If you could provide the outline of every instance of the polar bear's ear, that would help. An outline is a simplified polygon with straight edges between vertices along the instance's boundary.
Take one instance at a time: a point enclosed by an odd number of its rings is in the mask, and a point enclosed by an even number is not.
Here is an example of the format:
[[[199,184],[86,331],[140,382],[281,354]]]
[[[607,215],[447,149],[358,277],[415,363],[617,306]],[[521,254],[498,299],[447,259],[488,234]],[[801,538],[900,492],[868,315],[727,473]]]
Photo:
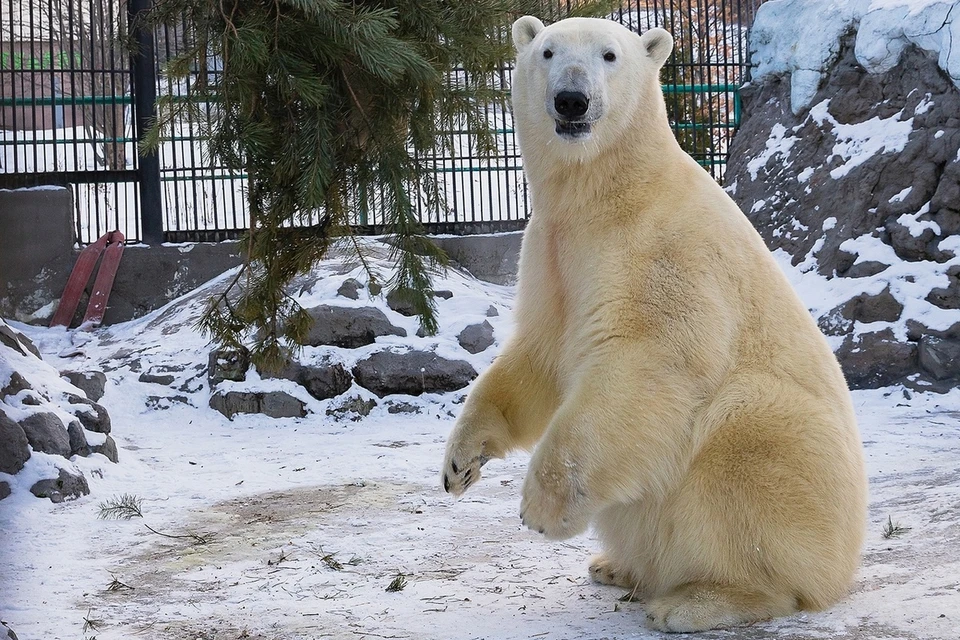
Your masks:
[[[519,52],[526,48],[533,40],[544,28],[544,24],[538,19],[532,16],[523,16],[515,21],[512,28],[512,37],[515,48]]]
[[[644,33],[640,39],[645,52],[648,57],[656,63],[658,67],[662,66],[670,55],[672,51],[674,42],[671,34],[667,31],[661,28],[652,28]]]

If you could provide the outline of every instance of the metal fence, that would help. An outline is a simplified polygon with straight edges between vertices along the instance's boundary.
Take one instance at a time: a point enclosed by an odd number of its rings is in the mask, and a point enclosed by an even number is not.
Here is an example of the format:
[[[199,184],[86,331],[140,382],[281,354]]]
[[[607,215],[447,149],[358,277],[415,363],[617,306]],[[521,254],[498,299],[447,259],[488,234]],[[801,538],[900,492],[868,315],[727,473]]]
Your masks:
[[[140,157],[135,144],[148,122],[158,94],[191,101],[191,83],[174,83],[162,73],[163,63],[179,51],[183,35],[172,29],[140,34],[139,54],[131,59],[121,41],[133,14],[148,9],[152,0],[0,0],[0,189],[62,184],[74,190],[77,239],[85,244],[116,228],[131,241],[161,242],[216,241],[239,236],[248,225],[244,175],[233,175],[206,152],[204,119],[211,119],[210,105],[200,105],[201,119],[185,119],[167,133],[157,155]],[[717,179],[722,179],[728,145],[739,120],[738,88],[746,78],[746,34],[760,0],[630,0],[609,17],[640,33],[656,25],[670,30],[676,39],[674,53],[664,68],[662,82],[673,129],[683,147]],[[481,156],[469,131],[451,128],[449,150],[430,159],[448,204],[438,213],[418,202],[418,213],[429,232],[472,233],[522,228],[531,210],[510,113],[493,106],[489,115],[499,143],[496,155]],[[359,232],[382,233],[385,222],[374,209],[370,219],[355,220]],[[511,68],[500,70],[503,82],[510,82]]]

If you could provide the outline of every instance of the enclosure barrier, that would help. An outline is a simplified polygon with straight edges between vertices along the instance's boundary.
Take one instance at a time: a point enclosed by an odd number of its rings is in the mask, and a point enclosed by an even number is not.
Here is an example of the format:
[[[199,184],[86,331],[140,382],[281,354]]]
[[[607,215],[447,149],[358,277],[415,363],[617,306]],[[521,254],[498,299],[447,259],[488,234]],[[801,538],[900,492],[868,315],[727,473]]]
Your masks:
[[[73,189],[78,242],[91,243],[109,230],[120,230],[134,243],[218,241],[239,237],[248,226],[244,175],[233,174],[207,155],[202,122],[184,121],[166,134],[157,153],[140,156],[136,144],[154,114],[158,94],[191,101],[191,83],[176,85],[162,73],[163,63],[179,52],[183,36],[169,29],[135,32],[138,53],[131,59],[119,41],[135,13],[149,9],[152,0],[25,0],[0,6],[0,189],[62,184]],[[758,1],[754,0],[631,0],[609,17],[640,33],[657,25],[673,32],[676,47],[661,76],[672,128],[683,147],[717,180],[722,180],[729,143],[740,119],[739,88],[747,78],[746,37]],[[494,156],[480,156],[469,131],[449,130],[448,150],[428,159],[447,200],[445,211],[430,212],[422,201],[416,201],[418,216],[428,232],[462,234],[522,229],[530,213],[529,197],[510,113],[492,105],[489,118],[498,144]],[[353,220],[356,233],[380,234],[389,228],[375,206],[369,218]],[[200,104],[203,118],[212,119],[211,104]],[[512,69],[506,67],[499,72],[508,83]]]

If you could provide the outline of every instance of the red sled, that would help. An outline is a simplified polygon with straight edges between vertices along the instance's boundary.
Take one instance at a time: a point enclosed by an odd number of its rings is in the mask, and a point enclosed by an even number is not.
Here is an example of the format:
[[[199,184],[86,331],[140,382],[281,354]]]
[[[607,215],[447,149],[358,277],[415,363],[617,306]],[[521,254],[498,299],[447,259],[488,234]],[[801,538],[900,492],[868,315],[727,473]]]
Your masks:
[[[124,235],[117,230],[104,235],[95,242],[82,250],[67,283],[56,312],[51,320],[50,327],[61,326],[69,327],[79,305],[80,299],[98,263],[100,264],[87,307],[81,326],[91,328],[99,326],[102,321],[124,247]]]

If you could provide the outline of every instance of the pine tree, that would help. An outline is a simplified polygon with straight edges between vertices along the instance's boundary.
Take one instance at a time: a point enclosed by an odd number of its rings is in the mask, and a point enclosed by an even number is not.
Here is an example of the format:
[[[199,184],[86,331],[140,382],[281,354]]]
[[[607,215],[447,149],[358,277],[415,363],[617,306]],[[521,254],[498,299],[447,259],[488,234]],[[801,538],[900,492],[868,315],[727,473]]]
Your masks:
[[[335,238],[351,238],[351,223],[364,217],[375,200],[388,220],[396,274],[388,285],[413,305],[426,332],[436,332],[435,306],[429,293],[431,277],[444,263],[444,256],[425,236],[415,214],[413,197],[418,194],[433,211],[443,207],[443,195],[426,159],[450,140],[441,134],[455,123],[473,132],[479,150],[491,151],[496,143],[487,118],[488,106],[505,101],[508,88],[500,85],[498,72],[513,55],[508,35],[511,20],[527,13],[557,19],[570,8],[540,0],[159,0],[148,16],[149,27],[165,26],[183,34],[184,48],[166,63],[164,71],[172,80],[191,83],[191,101],[167,95],[158,100],[158,119],[144,146],[155,149],[171,126],[186,117],[208,126],[209,153],[234,173],[247,175],[250,222],[244,267],[225,293],[211,302],[200,327],[225,347],[239,348],[252,339],[251,358],[262,370],[278,370],[309,329],[311,318],[286,291],[286,286],[324,257]],[[572,9],[585,15],[609,6],[610,2],[594,2]],[[201,106],[215,105],[211,119],[200,117]]]

